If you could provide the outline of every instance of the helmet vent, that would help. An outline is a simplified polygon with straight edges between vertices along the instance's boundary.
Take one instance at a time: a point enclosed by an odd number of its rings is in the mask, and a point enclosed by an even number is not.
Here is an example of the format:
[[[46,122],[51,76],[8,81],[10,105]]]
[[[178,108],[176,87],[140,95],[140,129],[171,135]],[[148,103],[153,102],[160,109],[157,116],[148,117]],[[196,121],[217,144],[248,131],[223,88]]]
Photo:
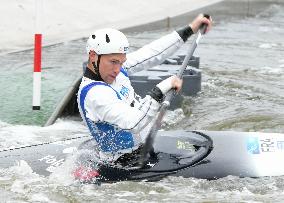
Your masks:
[[[106,33],[106,42],[109,43],[110,41],[109,37]]]
[[[95,39],[96,37],[96,35],[92,35],[92,38]]]

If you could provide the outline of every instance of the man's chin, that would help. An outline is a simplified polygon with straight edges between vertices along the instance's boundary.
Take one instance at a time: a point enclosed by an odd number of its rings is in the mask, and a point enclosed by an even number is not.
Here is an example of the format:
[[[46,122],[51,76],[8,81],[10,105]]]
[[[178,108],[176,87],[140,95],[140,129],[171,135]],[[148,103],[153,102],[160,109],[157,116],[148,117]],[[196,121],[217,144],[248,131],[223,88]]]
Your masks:
[[[106,80],[104,80],[106,83],[111,84],[114,82],[115,78],[110,78]]]
[[[110,84],[114,82],[116,78],[116,77],[109,76],[111,77],[107,78],[108,83]]]

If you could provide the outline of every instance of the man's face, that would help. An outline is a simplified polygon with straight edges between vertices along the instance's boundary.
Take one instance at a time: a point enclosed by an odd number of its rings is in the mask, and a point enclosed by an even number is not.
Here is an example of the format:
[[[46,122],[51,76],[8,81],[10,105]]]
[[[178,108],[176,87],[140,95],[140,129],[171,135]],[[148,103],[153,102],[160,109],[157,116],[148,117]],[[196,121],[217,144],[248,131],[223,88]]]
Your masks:
[[[118,53],[120,54],[112,54],[102,55],[100,61],[99,70],[101,77],[104,81],[105,82],[109,84],[113,83],[113,82],[120,71],[120,69],[122,65],[126,60],[126,54]]]

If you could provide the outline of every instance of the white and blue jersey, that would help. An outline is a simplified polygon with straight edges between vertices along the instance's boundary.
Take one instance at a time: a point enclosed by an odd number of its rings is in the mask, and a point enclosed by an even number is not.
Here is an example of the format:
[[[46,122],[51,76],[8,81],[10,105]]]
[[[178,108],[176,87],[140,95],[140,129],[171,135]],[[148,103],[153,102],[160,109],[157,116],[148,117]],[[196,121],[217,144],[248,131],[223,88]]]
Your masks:
[[[111,161],[115,160],[124,153],[129,153],[138,148],[144,140],[145,136],[148,131],[151,122],[156,115],[160,105],[155,99],[148,95],[143,99],[136,95],[129,79],[128,72],[136,72],[146,68],[161,64],[164,60],[175,52],[185,43],[178,33],[175,31],[143,47],[138,50],[127,55],[127,60],[123,65],[120,72],[112,84],[108,84],[102,81],[97,81],[91,77],[87,77],[86,74],[92,75],[91,71],[87,68],[86,72],[82,80],[78,93],[78,105],[81,116],[88,127],[97,144],[100,151],[101,159]]]

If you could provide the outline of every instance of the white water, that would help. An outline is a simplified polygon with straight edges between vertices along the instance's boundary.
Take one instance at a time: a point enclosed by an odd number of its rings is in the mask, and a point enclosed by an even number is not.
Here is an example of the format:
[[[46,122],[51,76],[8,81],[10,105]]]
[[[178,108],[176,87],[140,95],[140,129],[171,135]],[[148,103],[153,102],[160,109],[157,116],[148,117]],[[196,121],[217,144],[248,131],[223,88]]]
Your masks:
[[[201,66],[203,73],[202,92],[196,97],[189,98],[183,108],[183,114],[175,113],[169,115],[167,120],[168,128],[250,131],[259,131],[284,133],[284,91],[284,60],[283,55],[284,48],[283,7],[273,5],[260,16],[226,22],[220,22],[209,35],[203,38],[196,52],[201,56]],[[84,185],[74,180],[68,173],[72,168],[72,156],[56,173],[46,178],[33,173],[28,165],[24,161],[8,169],[0,168],[0,196],[1,202],[128,202],[265,202],[284,202],[284,177],[269,177],[253,179],[249,178],[228,177],[212,181],[190,178],[186,179],[179,177],[170,177],[160,181],[151,183],[145,182],[124,182],[111,184],[95,185]],[[0,121],[0,149],[15,147],[63,139],[88,134],[87,130],[80,121],[66,120],[58,120],[54,125],[47,127],[11,124]],[[164,34],[165,30],[157,33],[143,33],[130,35],[131,40],[138,47],[143,43]],[[62,67],[66,64],[57,63],[57,66]],[[50,52],[55,52],[55,48],[50,47]],[[80,39],[77,43],[81,43]]]

